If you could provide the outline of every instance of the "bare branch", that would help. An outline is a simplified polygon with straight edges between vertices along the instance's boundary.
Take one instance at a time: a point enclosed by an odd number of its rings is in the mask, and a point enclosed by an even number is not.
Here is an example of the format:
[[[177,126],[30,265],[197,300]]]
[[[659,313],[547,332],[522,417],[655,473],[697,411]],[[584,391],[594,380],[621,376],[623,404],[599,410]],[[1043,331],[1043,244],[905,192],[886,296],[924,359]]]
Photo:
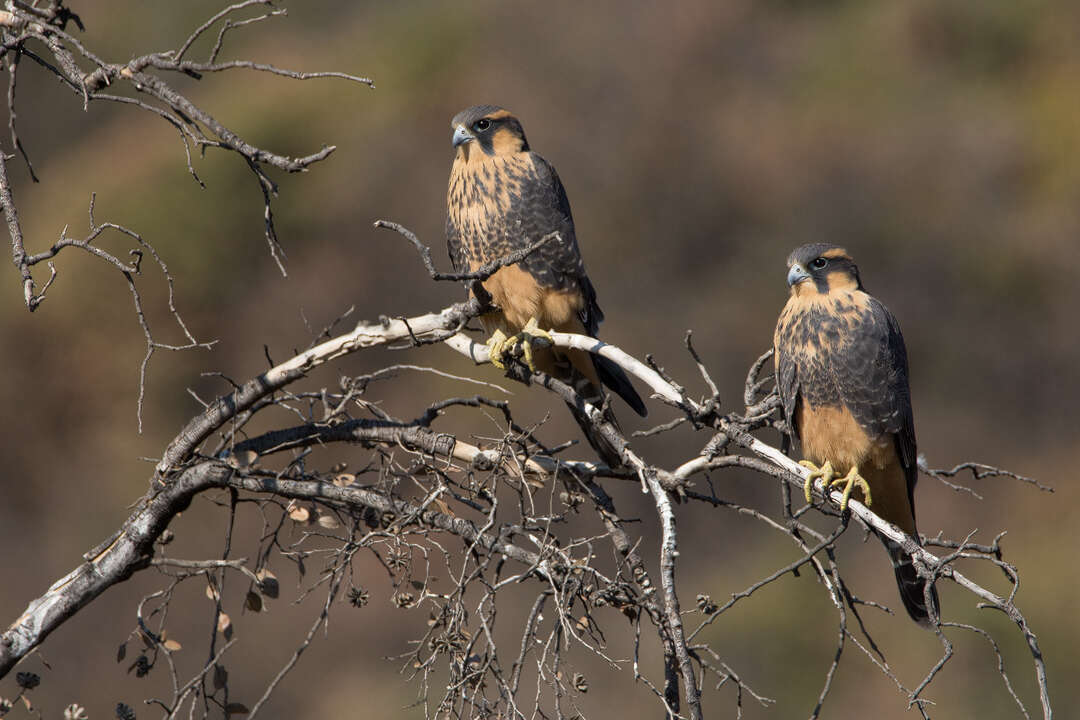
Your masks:
[[[820,717],[847,648],[858,648],[926,718],[924,692],[955,653],[952,628],[980,633],[991,644],[1004,685],[1025,717],[1027,712],[1007,673],[996,639],[976,626],[938,623],[943,655],[913,691],[903,687],[861,615],[888,607],[857,597],[843,574],[837,541],[854,519],[902,545],[927,581],[952,581],[988,608],[1002,611],[1019,626],[1032,653],[1044,718],[1052,717],[1045,668],[1035,635],[1015,603],[1020,574],[1004,557],[1000,534],[989,543],[935,537],[925,542],[937,556],[854,500],[845,514],[834,507],[841,494],[814,483],[822,504],[792,507],[808,471],[751,432],[783,426],[765,352],[751,366],[743,385],[743,412],[721,415],[719,389],[687,332],[684,343],[709,394],[698,400],[650,354],[642,361],[614,346],[583,335],[551,332],[553,345],[601,355],[645,383],[673,417],[634,437],[706,430],[709,438],[697,456],[679,459],[671,470],[650,462],[615,424],[605,403],[592,404],[565,380],[510,361],[506,376],[545,390],[565,402],[603,462],[563,457],[574,442],[540,440],[545,423],[516,423],[508,400],[473,396],[421,399],[405,421],[392,416],[377,392],[408,369],[509,392],[504,387],[434,367],[401,364],[340,381],[338,388],[304,386],[310,371],[361,350],[415,348],[442,343],[477,363],[488,362],[487,348],[462,333],[471,320],[494,308],[482,282],[558,237],[554,232],[480,268],[451,273],[437,270],[429,247],[399,223],[377,221],[411,242],[432,281],[465,281],[470,301],[416,317],[380,318],[333,337],[335,322],[313,335],[309,348],[269,369],[245,382],[228,381],[227,393],[207,404],[164,449],[147,490],[119,529],[84,555],[85,562],[57,581],[0,635],[0,678],[105,589],[151,567],[162,586],[139,601],[133,635],[146,647],[132,667],[138,676],[163,659],[173,696],[148,700],[170,718],[260,713],[328,621],[338,596],[360,609],[378,589],[357,558],[366,553],[396,607],[427,610],[428,621],[400,657],[428,718],[576,717],[592,671],[578,672],[577,653],[586,653],[617,673],[628,664],[609,649],[614,620],[634,628],[633,677],[655,694],[656,711],[674,717],[703,718],[702,689],[707,678],[733,690],[737,717],[747,696],[768,704],[701,637],[730,608],[790,574],[813,573],[837,610],[836,646],[811,717]],[[285,252],[276,231],[272,203],[278,191],[273,172],[304,172],[336,150],[330,145],[298,158],[258,147],[171,83],[244,69],[297,80],[335,78],[373,88],[371,79],[343,72],[300,72],[249,59],[221,59],[231,32],[285,15],[268,0],[238,0],[197,25],[174,49],[110,63],[66,29],[82,22],[58,0],[11,1],[0,14],[8,82],[9,136],[37,180],[16,128],[16,71],[23,56],[38,64],[87,106],[98,100],[143,110],[168,123],[180,136],[188,171],[198,183],[191,152],[215,148],[240,156],[259,184],[268,252],[284,276]],[[52,261],[73,247],[112,267],[127,283],[147,346],[139,372],[139,430],[149,360],[155,351],[203,348],[177,310],[170,270],[151,244],[123,225],[96,222],[91,198],[89,232],[79,240],[64,232],[45,250],[27,251],[6,166],[11,157],[0,154],[0,210],[6,214],[14,261],[29,311],[41,304],[59,273]],[[680,604],[676,574],[681,553],[675,502],[686,500],[751,518],[756,526],[788,536],[798,552],[722,603],[698,592],[696,608]],[[322,600],[303,637],[251,709],[230,701],[228,674],[219,662],[234,643],[228,613],[240,584],[245,609],[257,612],[280,591],[271,564],[294,564],[301,579],[297,602],[311,595]],[[166,625],[174,590],[193,578],[206,583],[213,610],[206,656],[182,680]],[[171,521],[198,497],[227,513],[218,558],[167,558]],[[167,282],[169,312],[183,338],[176,344],[161,343],[151,333],[137,280],[149,255]],[[751,470],[782,489],[776,513],[732,502],[719,494],[715,480],[727,467]],[[640,483],[659,519],[660,538],[634,531],[636,519],[620,515],[604,480]],[[945,479],[969,470],[975,479],[1007,476],[1049,490],[1032,479],[975,462],[933,471],[920,459],[921,469],[954,489],[966,489]],[[1008,592],[1000,595],[958,572],[958,563],[987,562],[1004,574]],[[527,585],[532,607],[521,627],[505,628],[505,589]],[[262,527],[247,558],[233,558],[234,533],[253,517]],[[470,411],[486,418],[490,432],[467,434],[450,423]],[[45,261],[50,277],[39,290],[32,268]],[[655,633],[658,650],[641,649],[641,630]],[[127,255],[104,243],[117,237],[131,244]],[[348,462],[326,460],[349,442]],[[703,617],[690,632],[683,625],[694,612]],[[654,551],[660,562],[652,572],[643,558]],[[33,684],[19,676],[20,696]],[[512,637],[509,653],[498,642]]]
[[[938,479],[947,485],[955,489],[959,487],[944,481],[943,478],[954,477],[965,470],[970,471],[974,479],[978,480],[989,477],[1009,477],[1034,486],[1045,492],[1054,492],[1053,487],[1045,485],[1035,479],[1006,470],[981,463],[973,462],[967,462],[959,464],[948,470],[940,469],[930,469],[924,456],[919,456],[919,469],[926,474]]]

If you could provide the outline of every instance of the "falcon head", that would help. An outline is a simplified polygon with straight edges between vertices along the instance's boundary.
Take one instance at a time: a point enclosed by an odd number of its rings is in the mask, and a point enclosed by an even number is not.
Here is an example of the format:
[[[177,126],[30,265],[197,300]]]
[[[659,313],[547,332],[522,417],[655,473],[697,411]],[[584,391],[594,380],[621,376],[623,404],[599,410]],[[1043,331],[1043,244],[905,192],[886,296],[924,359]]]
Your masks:
[[[793,295],[817,294],[825,295],[834,290],[861,290],[862,286],[857,267],[847,251],[841,247],[825,243],[815,243],[801,246],[792,252],[787,261],[787,282]]]
[[[484,157],[503,156],[528,151],[529,147],[520,121],[508,111],[500,107],[492,105],[478,105],[466,109],[455,115],[451,122],[452,132],[452,145],[456,148],[458,156],[467,161]]]

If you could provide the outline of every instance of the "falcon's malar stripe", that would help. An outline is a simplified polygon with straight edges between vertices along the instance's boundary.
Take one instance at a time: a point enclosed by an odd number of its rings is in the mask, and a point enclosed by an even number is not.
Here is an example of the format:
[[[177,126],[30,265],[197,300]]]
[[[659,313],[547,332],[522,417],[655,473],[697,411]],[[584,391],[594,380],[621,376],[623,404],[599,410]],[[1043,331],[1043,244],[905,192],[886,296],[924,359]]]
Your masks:
[[[486,105],[469,108],[456,115],[451,122],[453,137],[453,143],[467,160],[504,155],[529,150],[521,123],[514,116],[504,109],[494,106]],[[471,152],[469,145],[479,145],[482,152]]]

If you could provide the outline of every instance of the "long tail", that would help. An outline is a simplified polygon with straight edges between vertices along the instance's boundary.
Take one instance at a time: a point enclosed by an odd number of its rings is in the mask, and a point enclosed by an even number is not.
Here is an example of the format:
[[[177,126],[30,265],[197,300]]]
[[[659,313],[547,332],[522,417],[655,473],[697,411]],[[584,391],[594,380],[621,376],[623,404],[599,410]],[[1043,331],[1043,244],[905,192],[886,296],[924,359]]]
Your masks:
[[[608,359],[598,355],[593,355],[592,359],[598,376],[601,382],[617,394],[641,417],[647,416],[647,410],[641,398],[637,393],[623,369]]]
[[[582,399],[597,408],[603,408],[603,419],[622,432],[611,408],[605,403],[606,399],[600,382],[604,376],[600,374],[600,366],[596,366],[596,373],[590,377],[579,369],[579,365],[587,370],[592,369],[589,353],[573,353],[555,358],[553,370],[556,376],[568,381]],[[605,436],[599,432],[583,409],[567,402],[567,406],[591,446],[605,463],[611,467],[618,467],[623,464],[621,451]],[[623,383],[644,410],[643,404],[630,385],[628,379],[623,375]],[[618,366],[612,365],[620,373]]]
[[[900,545],[891,540],[879,535],[891,558],[901,599],[910,617],[916,622],[925,627],[932,627],[930,608],[927,604],[926,581],[918,575],[911,558]],[[929,598],[934,615],[940,617],[940,606],[936,588],[931,584]]]

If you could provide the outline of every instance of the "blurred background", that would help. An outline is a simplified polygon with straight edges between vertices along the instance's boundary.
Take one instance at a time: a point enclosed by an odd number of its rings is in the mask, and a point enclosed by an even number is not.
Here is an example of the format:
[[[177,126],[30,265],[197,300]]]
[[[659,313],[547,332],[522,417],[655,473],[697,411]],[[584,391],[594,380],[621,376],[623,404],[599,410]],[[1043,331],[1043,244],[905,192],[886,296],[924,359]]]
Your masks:
[[[131,107],[82,102],[30,61],[19,66],[19,133],[42,181],[33,185],[19,160],[8,163],[29,251],[42,251],[61,235],[83,236],[91,193],[97,193],[96,219],[125,224],[155,246],[175,276],[178,306],[198,340],[219,340],[213,350],[155,354],[149,369],[142,435],[137,430],[138,367],[146,348],[126,285],[115,270],[69,249],[56,260],[59,277],[38,312],[26,313],[16,272],[8,268],[0,310],[5,366],[2,454],[8,467],[0,501],[0,617],[11,620],[126,517],[165,445],[200,405],[229,388],[212,371],[243,381],[285,358],[352,306],[348,321],[427,312],[462,299],[459,285],[431,283],[408,243],[371,223],[382,217],[414,229],[447,269],[443,235],[451,116],[472,103],[500,103],[520,116],[532,147],[556,165],[569,194],[586,263],[607,317],[600,335],[640,358],[648,352],[694,392],[706,392],[681,342],[688,328],[731,410],[739,409],[746,368],[768,345],[786,293],[784,260],[791,249],[810,240],[841,243],[857,258],[866,286],[898,316],[908,341],[918,441],[933,468],[977,459],[1053,484],[1054,495],[1004,478],[970,482],[982,500],[924,477],[917,492],[920,531],[987,542],[1005,529],[1005,558],[1021,569],[1018,603],[1040,638],[1059,715],[1080,705],[1076,574],[1080,372],[1080,211],[1080,4],[1047,0],[866,2],[777,0],[509,4],[302,2],[288,6],[288,17],[234,31],[223,54],[305,71],[338,70],[374,78],[376,91],[340,80],[295,81],[247,72],[169,79],[245,140],[282,154],[305,155],[333,143],[338,151],[303,175],[282,176],[274,210],[289,275],[283,279],[265,246],[260,189],[240,158],[212,150],[192,161],[206,188],[191,180],[176,129]],[[371,571],[372,603],[360,612],[343,605],[268,707],[270,717],[422,716],[397,660],[427,612],[394,609],[384,571]],[[834,614],[812,574],[776,582],[720,619],[703,635],[746,683],[778,704],[766,710],[744,699],[747,718],[809,715],[835,650]],[[21,670],[52,666],[35,696],[50,718],[77,700],[96,718],[168,688],[163,672],[139,681],[113,655],[134,624],[135,604],[161,580],[145,574],[110,591],[55,634]],[[721,601],[798,556],[789,540],[753,521],[707,507],[678,507],[683,555],[678,575],[686,610],[701,592]],[[222,3],[114,0],[108,7],[74,4],[87,26],[81,41],[110,62],[175,47]],[[232,698],[250,704],[306,633],[312,610],[288,604],[297,578],[282,566],[282,597],[265,616],[233,615],[243,648],[231,663]],[[985,638],[956,630],[956,654],[927,692],[935,718],[1018,717]],[[858,648],[848,644],[825,717],[905,718],[905,698]],[[1039,714],[1030,656],[1016,627],[942,582],[944,619],[980,624],[999,642],[1012,683],[1030,711]],[[893,670],[907,687],[915,687],[943,651],[933,635],[918,630],[902,615],[865,614]],[[581,657],[592,686],[579,705],[588,717],[656,717],[647,688]],[[336,386],[338,376],[407,361],[492,381],[498,376],[439,346],[404,353],[372,352],[340,361],[312,378],[311,386]],[[841,541],[856,594],[899,606],[885,552],[853,531]],[[477,388],[420,373],[374,390],[389,412],[413,418],[433,399],[475,393]],[[579,435],[558,402],[541,392],[508,386],[521,424],[552,418],[540,434],[552,443]],[[176,525],[191,558],[221,547],[226,514],[201,500]],[[775,483],[730,471],[710,478],[721,497],[775,512]],[[669,468],[696,454],[709,437],[686,430],[635,444],[650,461]],[[158,341],[184,341],[166,314],[164,282],[144,260],[143,301]],[[178,617],[170,635],[191,649],[190,671],[203,662],[209,620],[204,598],[198,616]],[[634,484],[610,488],[625,515],[642,515],[643,555],[656,562],[652,512]],[[706,715],[734,715],[734,692],[706,686]],[[465,412],[440,428],[498,435],[493,422]],[[656,402],[647,423],[616,406],[628,431],[674,417]],[[612,656],[629,658],[628,627],[611,619]],[[997,592],[1008,592],[1000,571],[960,564]],[[99,244],[125,254],[129,243],[114,235]],[[12,677],[0,685],[0,697],[16,694]]]

